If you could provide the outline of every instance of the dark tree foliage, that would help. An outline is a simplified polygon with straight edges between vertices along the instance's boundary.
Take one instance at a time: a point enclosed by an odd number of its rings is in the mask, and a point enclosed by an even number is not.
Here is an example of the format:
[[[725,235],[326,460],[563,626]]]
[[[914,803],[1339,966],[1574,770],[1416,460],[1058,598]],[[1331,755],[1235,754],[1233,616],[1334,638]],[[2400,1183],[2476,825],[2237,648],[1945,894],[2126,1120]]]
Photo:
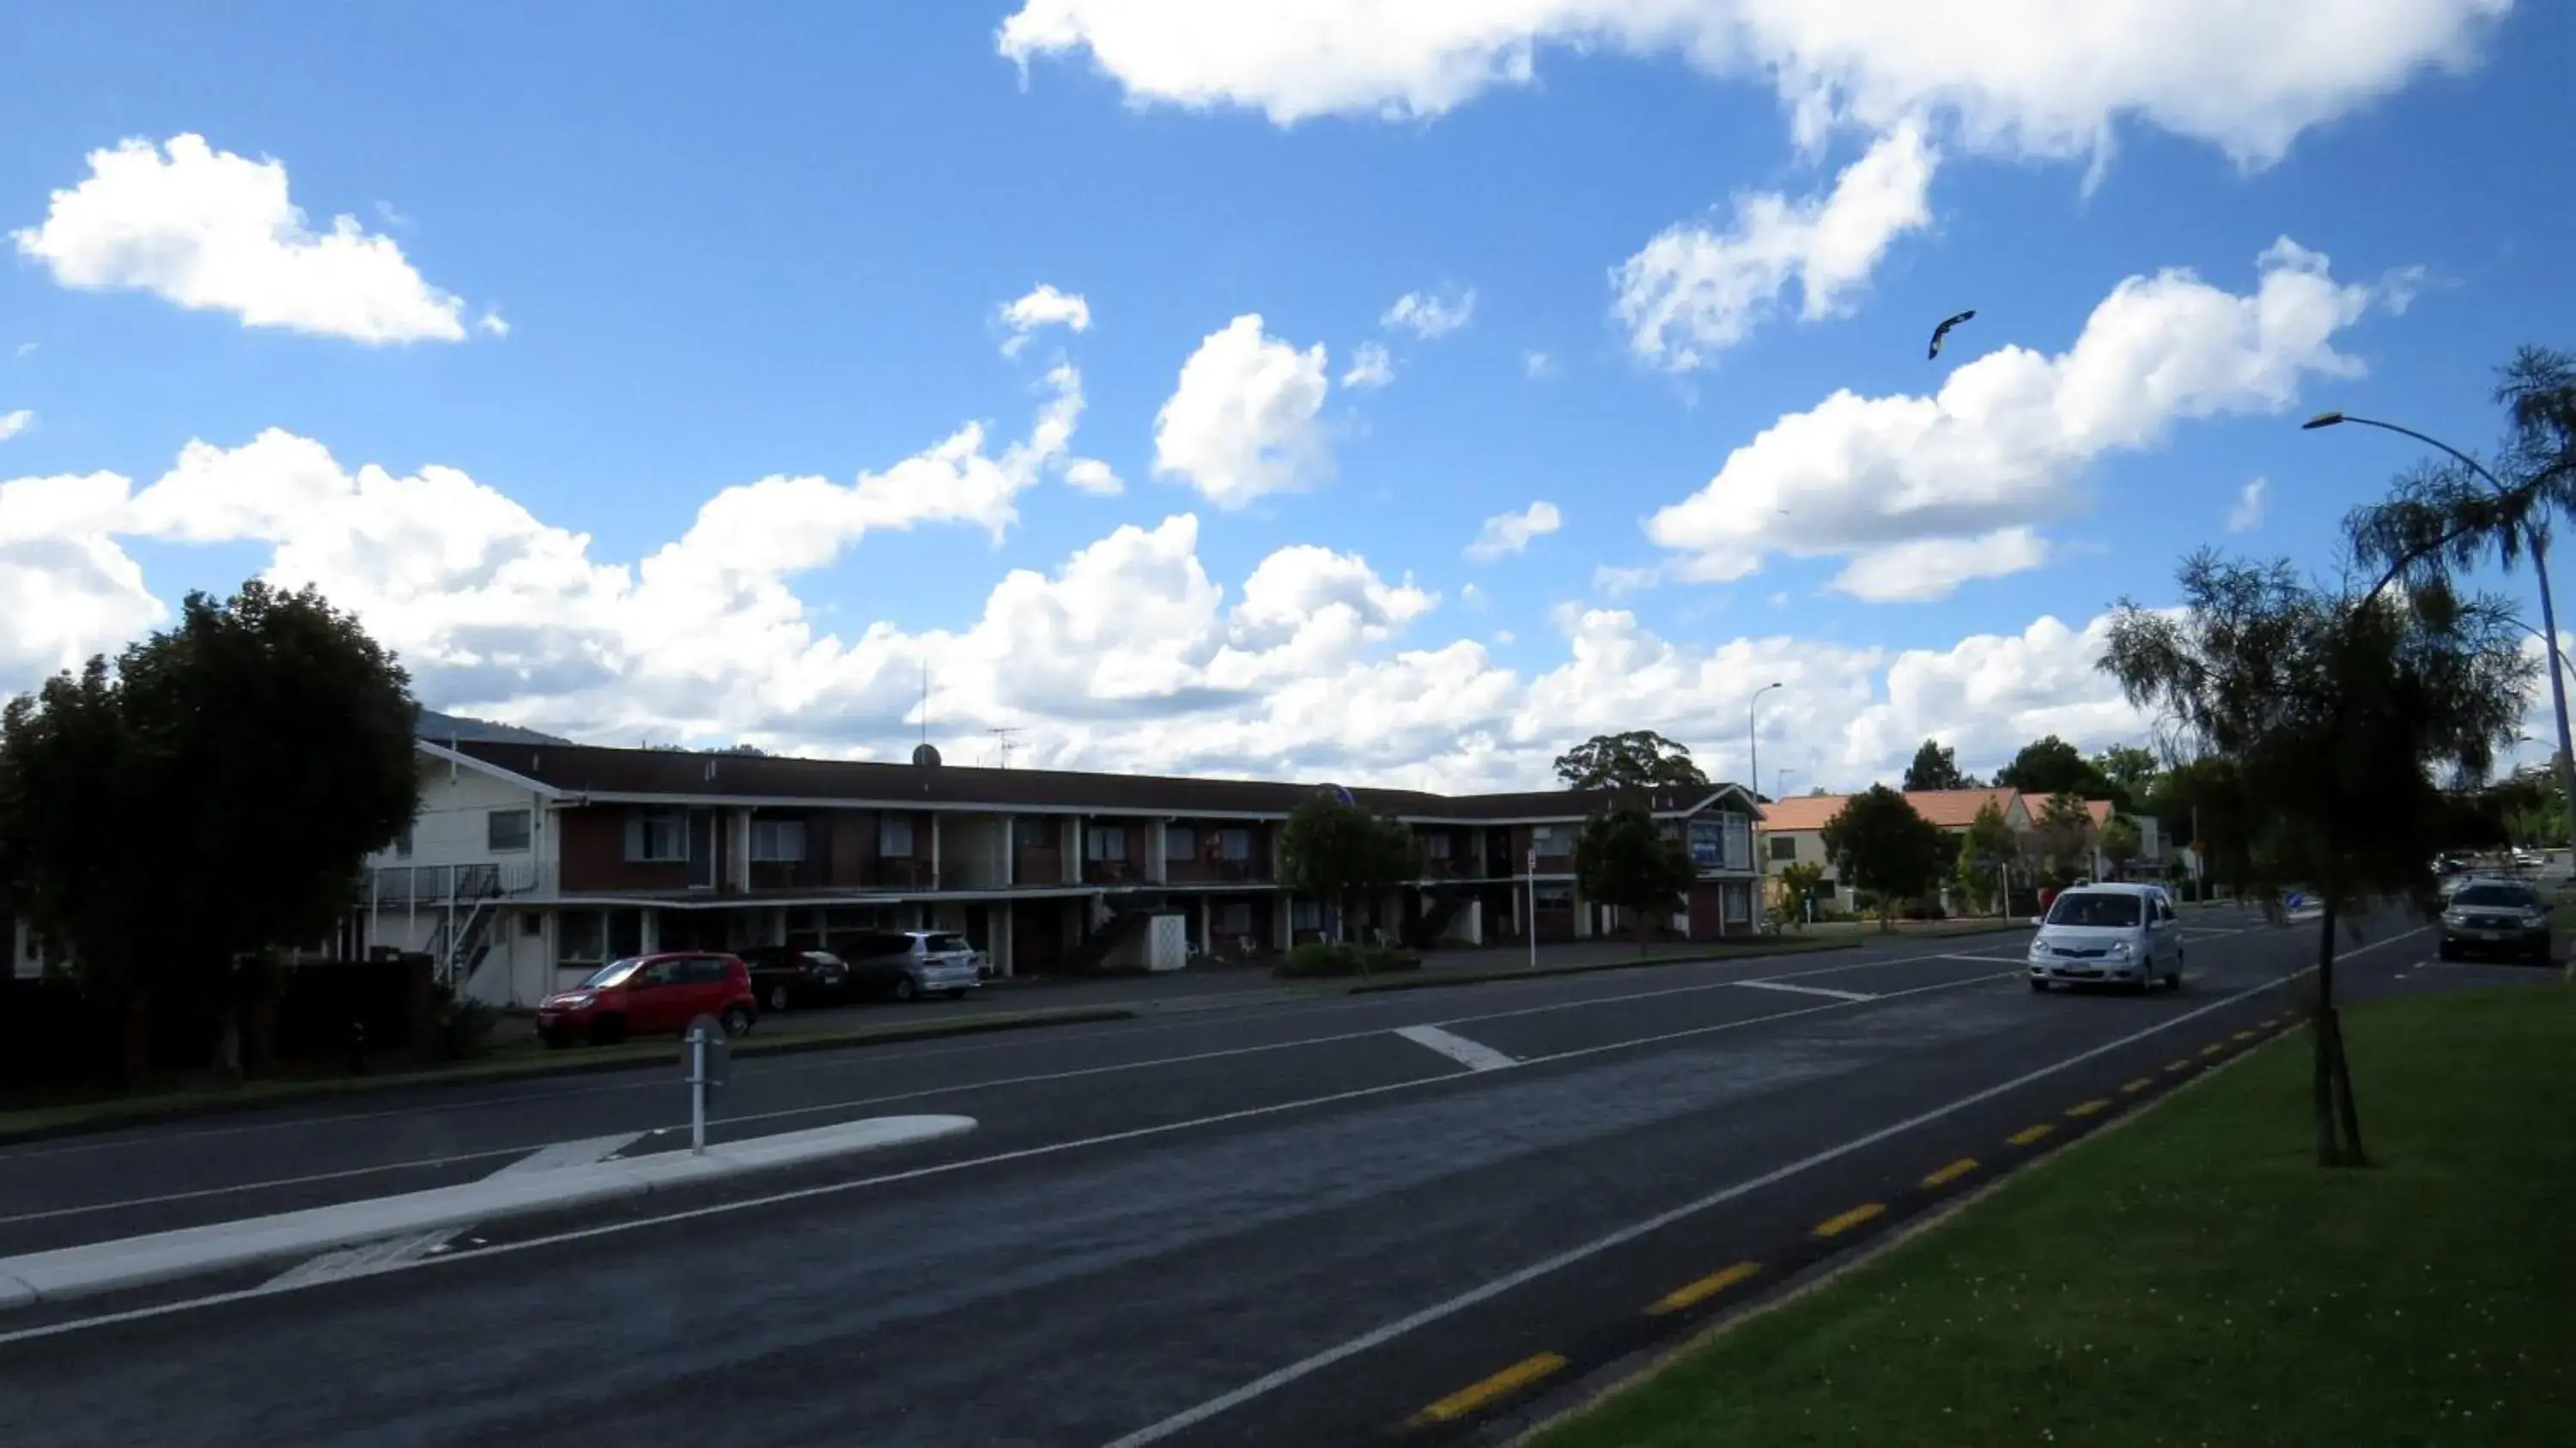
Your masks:
[[[2203,549],[2179,573],[2185,607],[2178,616],[2124,602],[2114,619],[2103,664],[2134,704],[2156,710],[2199,755],[2226,761],[2247,827],[2247,879],[2267,892],[2297,882],[2323,903],[2317,971],[2315,1108],[2319,1160],[2330,1165],[2364,1160],[2333,999],[2333,958],[2338,920],[2380,899],[2429,895],[2427,855],[2452,817],[2439,777],[2475,780],[2487,772],[2520,718],[2533,670],[2519,649],[2520,625],[2498,600],[2457,598],[2437,579],[2405,592],[2325,590],[2305,583],[2287,563],[2236,563]]]
[[[1321,790],[1297,805],[1283,824],[1280,843],[1282,884],[1326,904],[1332,910],[1334,938],[1341,938],[1347,908],[1353,900],[1373,898],[1421,874],[1412,834],[1403,824]]]
[[[2049,796],[2070,792],[2082,798],[2107,798],[2107,781],[2074,745],[2052,734],[2024,746],[2007,766],[1995,773],[1996,786],[2012,788],[2022,793]]]
[[[1644,790],[1660,787],[1707,787],[1709,781],[1691,758],[1689,748],[1652,731],[1642,730],[1596,736],[1554,760],[1556,776],[1572,790],[1601,789]]]
[[[1574,861],[1578,889],[1585,899],[1620,908],[1633,918],[1641,951],[1648,945],[1650,921],[1680,910],[1697,872],[1680,842],[1666,838],[1655,820],[1644,810],[1619,809],[1587,819],[1577,839]]]
[[[1821,841],[1842,882],[1875,895],[1883,929],[1891,929],[1898,910],[1934,890],[1957,857],[1951,841],[1897,792],[1881,784],[1851,797],[1821,832]]]
[[[413,704],[404,670],[355,623],[310,589],[289,594],[252,581],[228,602],[191,593],[176,626],[128,647],[112,670],[103,658],[10,702],[0,716],[0,838],[9,894],[87,988],[130,1009],[215,1012],[226,1024],[226,1065],[234,1064],[250,956],[324,938],[355,904],[364,856],[395,838],[417,810]]]
[[[1919,748],[1904,774],[1902,788],[1907,791],[1925,791],[1948,790],[1976,787],[1976,782],[1960,770],[1953,748],[1941,745],[1936,739],[1926,738]]]

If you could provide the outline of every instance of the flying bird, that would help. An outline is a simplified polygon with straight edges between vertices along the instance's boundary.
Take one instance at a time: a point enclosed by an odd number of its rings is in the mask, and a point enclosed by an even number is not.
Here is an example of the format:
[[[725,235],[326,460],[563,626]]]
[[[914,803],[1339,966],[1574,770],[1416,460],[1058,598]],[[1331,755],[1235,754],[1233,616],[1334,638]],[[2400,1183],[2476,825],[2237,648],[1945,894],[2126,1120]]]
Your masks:
[[[1972,309],[1963,311],[1940,322],[1932,334],[1927,358],[1938,359],[1944,339],[1954,327],[1975,317],[1976,312]]]

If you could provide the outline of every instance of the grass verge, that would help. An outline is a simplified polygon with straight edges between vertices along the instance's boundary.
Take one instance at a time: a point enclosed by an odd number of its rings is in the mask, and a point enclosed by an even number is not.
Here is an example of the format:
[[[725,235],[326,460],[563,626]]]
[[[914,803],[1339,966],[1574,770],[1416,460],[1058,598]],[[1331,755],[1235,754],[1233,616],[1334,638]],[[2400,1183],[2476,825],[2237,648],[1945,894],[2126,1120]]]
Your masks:
[[[1450,967],[1425,969],[1383,979],[1368,979],[1346,986],[1346,993],[1355,994],[1468,985],[1510,980],[1522,980],[1669,965],[1800,954],[1854,948],[1860,940],[1781,940],[1746,946],[1700,946],[1686,951],[1656,952],[1574,964],[1466,969]]]
[[[2576,1442],[2576,1239],[2564,1227],[2576,1182],[2576,1140],[2564,1128],[2576,1042],[2576,991],[2526,987],[2381,1001],[2347,1011],[2345,1026],[2373,1169],[2327,1172],[2311,1164],[2305,1036],[2295,1032],[2119,1130],[2079,1144],[1995,1189],[1984,1201],[1812,1292],[1735,1323],[1650,1377],[1529,1440],[1534,1448],[1654,1448],[1841,1443],[2078,1443],[2086,1445]]]
[[[341,1098],[416,1087],[475,1083],[620,1070],[668,1062],[677,1071],[677,1037],[605,1047],[548,1048],[533,1040],[505,1046],[476,1059],[415,1067],[391,1065],[369,1075],[253,1081],[237,1087],[192,1089],[0,1110],[0,1144],[306,1101]],[[1105,1006],[1049,1008],[918,1021],[810,1029],[760,1030],[733,1043],[736,1058],[791,1054],[895,1042],[1134,1018],[1135,1009]]]

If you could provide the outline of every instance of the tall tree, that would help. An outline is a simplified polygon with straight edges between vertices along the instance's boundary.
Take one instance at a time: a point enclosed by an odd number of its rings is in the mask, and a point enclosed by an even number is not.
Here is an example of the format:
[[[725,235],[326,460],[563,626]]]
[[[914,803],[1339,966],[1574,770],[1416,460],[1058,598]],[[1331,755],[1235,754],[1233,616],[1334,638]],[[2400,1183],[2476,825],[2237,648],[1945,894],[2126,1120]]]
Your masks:
[[[2093,822],[2084,798],[2070,791],[2049,796],[2033,826],[2028,852],[2050,883],[2062,886],[2087,872],[2094,835]]]
[[[1997,771],[1994,777],[1997,786],[2011,788],[2025,794],[2050,795],[2073,793],[2086,798],[2104,797],[2105,779],[2074,745],[2052,734],[2025,745],[2005,768]]]
[[[1842,881],[1876,896],[1883,930],[1892,930],[1896,912],[1934,890],[1952,859],[1951,845],[1939,828],[1923,817],[1900,793],[1881,784],[1851,797],[1821,832],[1821,840]]]
[[[223,1065],[237,1068],[241,1013],[253,984],[249,956],[325,937],[355,904],[364,856],[395,838],[417,811],[413,703],[404,670],[355,623],[312,590],[285,593],[253,581],[227,602],[191,593],[176,626],[127,648],[112,673],[102,657],[0,711],[0,823],[12,894],[86,987],[125,1006],[133,1022],[151,1010],[214,1011],[223,1026]]]
[[[2156,709],[2200,754],[2226,760],[2253,822],[2249,872],[2267,890],[2297,881],[2321,901],[2313,1019],[2312,1104],[2319,1162],[2334,1166],[2366,1161],[2334,999],[2334,954],[2339,923],[2377,899],[2428,894],[2427,845],[2444,826],[2451,807],[2436,777],[2482,778],[2521,717],[2534,668],[2519,650],[2520,623],[2495,599],[2460,599],[2437,579],[2407,590],[2331,591],[2306,584],[2286,562],[2266,565],[2229,561],[2203,549],[2179,573],[2185,605],[2179,615],[2123,601],[2113,619],[2103,663],[2134,705]]]
[[[2006,882],[2008,872],[2019,854],[2020,841],[1997,802],[1991,799],[1982,804],[1961,838],[1956,874],[1967,898],[2002,913],[1998,898]]]
[[[1690,756],[1689,748],[1652,731],[1642,730],[1596,736],[1554,760],[1556,776],[1571,790],[1604,789],[1646,790],[1661,787],[1706,787],[1710,782]]]
[[[1653,817],[1644,810],[1619,809],[1588,818],[1578,836],[1573,860],[1578,889],[1586,900],[1614,906],[1627,913],[1634,923],[1640,952],[1647,947],[1651,920],[1680,910],[1697,872],[1679,841],[1665,838]]]
[[[1316,791],[1294,808],[1280,829],[1282,884],[1323,903],[1331,913],[1331,938],[1343,939],[1348,906],[1356,900],[1373,899],[1421,874],[1412,834],[1402,823],[1377,814],[1333,791]]]
[[[1926,738],[1919,747],[1903,778],[1903,789],[1910,792],[1977,788],[1976,781],[1959,769],[1953,748],[1941,745],[1936,739]]]
[[[2145,800],[2159,771],[2159,764],[2154,752],[2138,746],[2120,745],[2107,748],[2095,756],[2092,761],[2096,774],[2116,792],[2117,802],[2123,813],[2133,809]]]
[[[2143,842],[2139,828],[2125,816],[2114,815],[2100,828],[2097,846],[2115,877],[2125,874],[2127,866],[2142,853]]]

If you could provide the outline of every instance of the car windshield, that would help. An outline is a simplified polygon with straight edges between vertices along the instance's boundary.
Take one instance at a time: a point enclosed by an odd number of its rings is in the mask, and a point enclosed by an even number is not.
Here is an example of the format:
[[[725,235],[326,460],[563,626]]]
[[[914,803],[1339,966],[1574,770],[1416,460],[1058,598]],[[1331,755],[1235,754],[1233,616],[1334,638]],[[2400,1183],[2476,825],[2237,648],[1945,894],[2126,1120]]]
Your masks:
[[[2531,891],[2512,886],[2489,884],[2467,886],[2454,894],[2453,901],[2457,905],[2486,906],[2505,908],[2535,908],[2538,899]]]
[[[2102,893],[2063,894],[2056,900],[2046,918],[2047,924],[2084,927],[2134,927],[2140,923],[2141,899],[2135,895]]]
[[[804,952],[804,959],[814,965],[828,967],[837,967],[843,964],[839,957],[827,951],[814,950]]]
[[[924,936],[924,948],[930,953],[942,953],[961,952],[970,949],[966,940],[960,935],[943,933]]]
[[[622,984],[643,962],[643,957],[630,957],[609,963],[582,981],[581,989],[596,989],[612,987]]]

